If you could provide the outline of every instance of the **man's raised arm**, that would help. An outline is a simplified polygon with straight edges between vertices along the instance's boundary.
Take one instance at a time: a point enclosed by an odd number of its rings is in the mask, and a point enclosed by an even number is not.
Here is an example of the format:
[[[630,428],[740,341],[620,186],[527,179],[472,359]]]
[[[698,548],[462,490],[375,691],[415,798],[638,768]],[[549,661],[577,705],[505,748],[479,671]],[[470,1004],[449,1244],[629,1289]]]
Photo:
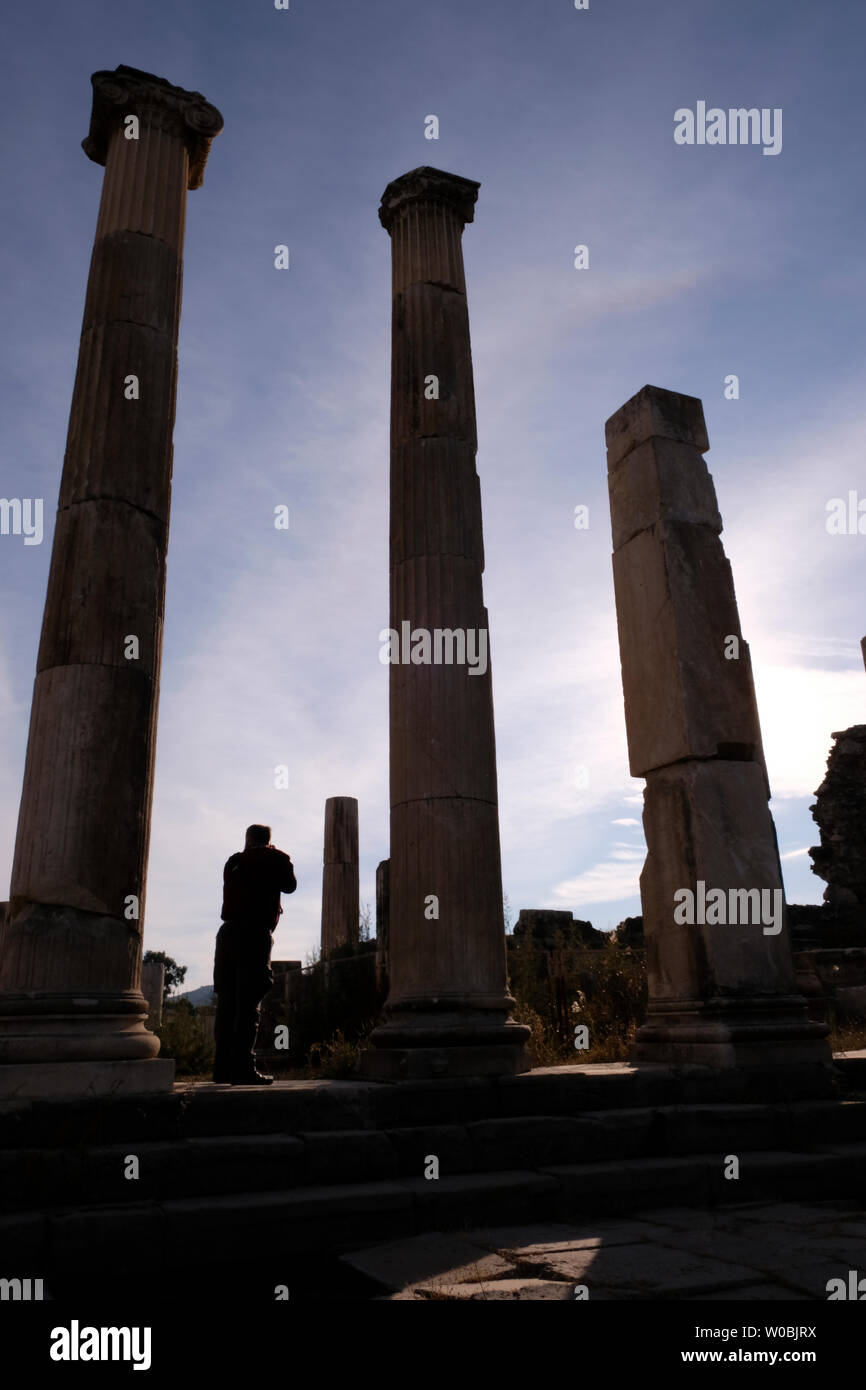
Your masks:
[[[292,862],[289,856],[280,851],[280,867],[281,873],[279,883],[281,893],[293,893],[296,889],[297,883]]]

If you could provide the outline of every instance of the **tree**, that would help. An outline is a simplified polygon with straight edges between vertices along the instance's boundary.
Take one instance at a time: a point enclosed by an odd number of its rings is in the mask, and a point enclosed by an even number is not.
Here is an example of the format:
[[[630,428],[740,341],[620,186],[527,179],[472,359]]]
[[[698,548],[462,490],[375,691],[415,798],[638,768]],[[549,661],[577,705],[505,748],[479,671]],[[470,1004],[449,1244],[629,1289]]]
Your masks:
[[[359,941],[367,941],[372,939],[373,924],[372,915],[372,910],[369,901],[364,900],[361,905],[359,919]]]
[[[503,893],[503,910],[506,935],[512,933],[513,923],[512,910],[508,893]]]
[[[163,1006],[168,1003],[170,993],[182,984],[187,972],[187,967],[178,965],[176,961],[165,953],[148,950],[144,953],[142,963],[146,964],[150,962],[161,963],[165,966],[163,994]]]

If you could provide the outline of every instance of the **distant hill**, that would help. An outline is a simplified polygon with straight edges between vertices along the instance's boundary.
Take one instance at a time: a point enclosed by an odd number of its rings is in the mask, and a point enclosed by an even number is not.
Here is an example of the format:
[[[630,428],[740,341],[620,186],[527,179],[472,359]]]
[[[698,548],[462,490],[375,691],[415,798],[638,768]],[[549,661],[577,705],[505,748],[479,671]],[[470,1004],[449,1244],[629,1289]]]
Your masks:
[[[194,990],[183,992],[177,995],[171,995],[170,1000],[186,999],[195,1006],[209,1005],[213,1003],[213,998],[214,994],[213,987],[209,985],[204,985]]]

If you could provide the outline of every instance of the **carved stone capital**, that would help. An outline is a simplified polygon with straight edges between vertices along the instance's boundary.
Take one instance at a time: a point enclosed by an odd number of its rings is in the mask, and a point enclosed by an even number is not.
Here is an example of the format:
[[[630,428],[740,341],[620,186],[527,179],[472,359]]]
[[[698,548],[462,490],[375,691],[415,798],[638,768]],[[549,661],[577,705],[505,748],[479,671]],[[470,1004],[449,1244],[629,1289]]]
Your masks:
[[[134,114],[151,126],[157,126],[184,140],[189,154],[189,189],[200,188],[212,139],[220,133],[224,124],[222,114],[199,93],[180,88],[159,77],[121,64],[115,71],[102,70],[92,74],[93,102],[89,134],[81,144],[89,158],[100,165],[105,165],[111,136],[117,124],[127,115]]]
[[[427,166],[422,166],[403,175],[389,184],[382,196],[379,217],[383,227],[390,232],[396,215],[406,206],[423,202],[446,205],[456,213],[464,224],[472,221],[480,183]]]

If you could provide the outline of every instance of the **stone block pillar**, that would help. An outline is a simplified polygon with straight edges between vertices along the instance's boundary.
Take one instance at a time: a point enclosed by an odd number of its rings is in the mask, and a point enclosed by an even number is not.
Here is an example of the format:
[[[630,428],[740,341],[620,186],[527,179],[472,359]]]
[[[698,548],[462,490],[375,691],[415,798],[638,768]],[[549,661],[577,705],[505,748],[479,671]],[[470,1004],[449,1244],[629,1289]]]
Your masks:
[[[105,170],[87,291],[38,658],[6,931],[0,955],[0,1094],[39,1095],[161,1090],[172,1086],[174,1063],[156,1060],[159,1040],[144,1027],[148,1007],[140,988],[141,948],[153,778],[169,515],[186,191],[200,186],[211,140],[222,129],[222,116],[200,95],[123,65],[93,75],[93,109],[84,152]]]
[[[321,949],[323,961],[337,947],[357,943],[359,938],[359,868],[358,801],[351,797],[333,797],[326,800],[324,843],[321,930]]]
[[[390,922],[390,861],[386,859],[378,864],[376,874],[376,978],[379,989],[383,990],[387,987]]]
[[[607,422],[608,474],[614,550],[613,567],[631,774],[647,779],[643,818],[648,854],[640,881],[649,990],[648,1020],[636,1035],[634,1061],[795,1068],[831,1061],[824,1025],[809,1020],[805,1001],[796,989],[775,830],[768,806],[769,792],[748,647],[741,634],[731,571],[719,536],[722,526],[712,481],[702,455],[709,448],[700,400],[647,385]]]
[[[483,544],[470,338],[461,241],[464,225],[473,219],[478,183],[425,166],[400,177],[386,188],[378,215],[392,242],[392,350],[390,567],[390,773],[391,807],[389,993],[384,1024],[375,1030],[361,1066],[366,1075],[383,1079],[515,1073],[529,1068],[523,1051],[528,1029],[509,1020],[513,1000],[507,988],[492,695],[487,616],[482,593]]]

